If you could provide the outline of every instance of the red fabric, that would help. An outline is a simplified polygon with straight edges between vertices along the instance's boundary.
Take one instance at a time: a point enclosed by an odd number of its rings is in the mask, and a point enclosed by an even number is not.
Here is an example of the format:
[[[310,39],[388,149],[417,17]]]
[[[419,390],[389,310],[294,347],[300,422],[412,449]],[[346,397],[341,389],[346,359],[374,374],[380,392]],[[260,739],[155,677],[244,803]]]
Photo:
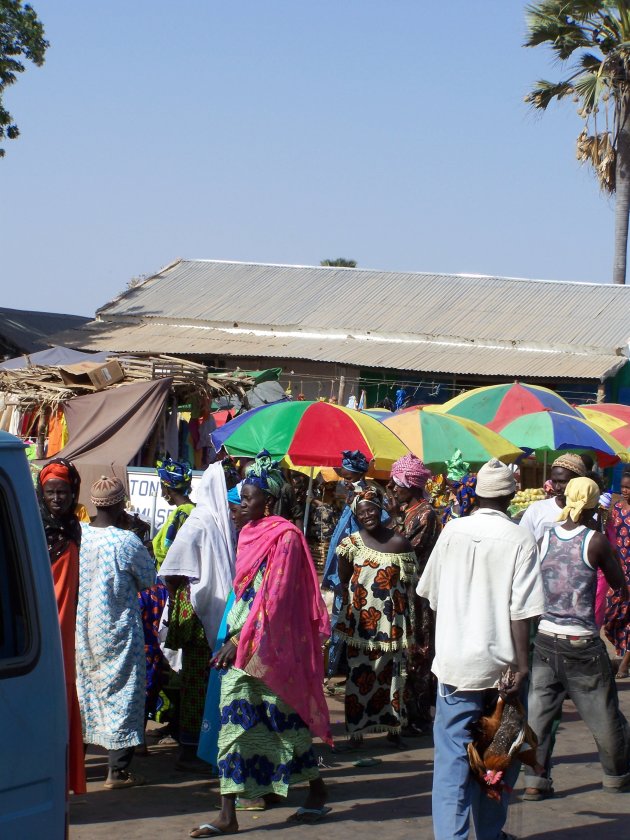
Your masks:
[[[76,610],[79,581],[79,551],[75,543],[70,540],[67,550],[51,565],[60,623],[66,687],[69,725],[69,750],[68,789],[77,794],[86,793],[86,783],[81,719],[76,687],[75,650]]]
[[[67,467],[62,464],[56,463],[48,465],[41,470],[40,477],[40,482],[42,486],[48,481],[52,479],[61,480],[71,485],[70,473]]]
[[[323,690],[324,670],[322,644],[330,634],[330,622],[320,591],[315,567],[303,534],[291,523],[278,515],[245,524],[240,532],[234,586],[237,599],[254,579],[263,560],[268,560],[263,580],[256,595],[247,619],[240,633],[235,666],[260,680],[297,712],[313,734],[332,745],[329,716]]]

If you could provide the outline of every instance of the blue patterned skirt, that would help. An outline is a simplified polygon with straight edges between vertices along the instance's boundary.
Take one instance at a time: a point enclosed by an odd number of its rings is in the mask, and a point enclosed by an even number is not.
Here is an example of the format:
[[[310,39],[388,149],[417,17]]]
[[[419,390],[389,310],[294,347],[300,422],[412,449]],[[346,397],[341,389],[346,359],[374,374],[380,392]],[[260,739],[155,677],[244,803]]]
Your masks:
[[[276,695],[272,693],[264,683],[233,667],[223,674],[221,682],[220,723],[218,742],[218,765],[221,794],[238,794],[247,798],[257,798],[272,792],[286,797],[290,785],[318,778],[319,772],[312,746],[312,736],[299,715]]]

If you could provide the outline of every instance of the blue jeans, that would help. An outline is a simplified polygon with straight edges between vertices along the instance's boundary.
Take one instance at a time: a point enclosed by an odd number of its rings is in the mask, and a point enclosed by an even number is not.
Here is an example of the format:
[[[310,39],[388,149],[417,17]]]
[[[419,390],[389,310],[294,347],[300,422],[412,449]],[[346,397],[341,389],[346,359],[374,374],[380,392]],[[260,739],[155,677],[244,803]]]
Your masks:
[[[472,739],[470,728],[486,710],[489,699],[496,696],[496,691],[458,691],[452,686],[439,684],[433,733],[435,746],[432,803],[434,835],[437,840],[454,840],[468,837],[471,810],[478,840],[499,840],[507,817],[509,793],[505,791],[500,801],[490,799],[470,773],[466,747]],[[515,784],[520,768],[520,762],[514,762],[503,777],[509,789]]]
[[[576,642],[561,639],[538,632],[535,641],[529,696],[528,723],[539,738],[537,756],[539,763],[549,769],[550,765],[552,723],[561,710],[565,698],[570,697],[596,742],[603,771],[603,788],[620,788],[630,782],[630,741],[628,724],[619,707],[617,692],[610,662],[604,643],[598,637]],[[545,791],[551,789],[552,783],[548,769],[545,777],[539,777],[528,767],[525,776],[525,786]]]

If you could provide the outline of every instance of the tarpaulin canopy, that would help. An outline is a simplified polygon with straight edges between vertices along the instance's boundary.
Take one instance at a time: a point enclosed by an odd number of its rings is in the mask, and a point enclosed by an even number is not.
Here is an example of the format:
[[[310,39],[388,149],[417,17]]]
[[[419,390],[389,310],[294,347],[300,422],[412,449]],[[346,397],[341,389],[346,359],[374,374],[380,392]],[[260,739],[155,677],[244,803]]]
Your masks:
[[[50,366],[69,365],[84,361],[103,362],[109,357],[110,353],[106,352],[92,353],[83,352],[61,346],[54,346],[50,348],[10,359],[0,364],[0,368],[10,370],[23,368],[29,366]]]
[[[126,483],[126,468],[150,435],[166,403],[172,382],[171,377],[153,381],[130,384],[79,397],[64,403],[63,408],[68,428],[69,442],[55,457],[61,457],[73,462],[79,471],[82,479],[81,500],[86,505],[91,484],[101,475],[115,475]]]

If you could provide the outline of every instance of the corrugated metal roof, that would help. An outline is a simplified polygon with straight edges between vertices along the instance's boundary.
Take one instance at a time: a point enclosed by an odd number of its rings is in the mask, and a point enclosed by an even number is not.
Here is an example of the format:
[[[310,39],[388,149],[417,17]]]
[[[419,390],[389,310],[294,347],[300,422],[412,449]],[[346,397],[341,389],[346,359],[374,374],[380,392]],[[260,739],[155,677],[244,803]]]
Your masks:
[[[396,334],[412,334],[428,338],[456,338],[523,343],[530,347],[559,346],[614,350],[626,344],[629,334],[630,288],[623,286],[479,276],[392,272],[357,269],[267,265],[182,259],[100,309],[99,314],[103,319],[140,318],[168,318],[175,322],[209,323],[214,325],[269,326],[318,330],[340,330]]]
[[[0,343],[15,353],[30,353],[48,348],[50,344],[47,337],[62,330],[74,329],[88,323],[90,319],[80,316],[45,312],[0,308]]]
[[[497,376],[598,379],[625,362],[625,358],[611,353],[532,351],[514,348],[477,346],[473,343],[452,343],[418,339],[394,340],[362,339],[350,336],[343,338],[328,338],[321,335],[298,336],[282,334],[264,335],[241,331],[177,325],[158,321],[147,321],[136,325],[95,322],[82,330],[61,336],[66,343],[90,350],[115,350],[119,352],[241,357],[301,359],[324,362],[334,362],[368,368],[384,368],[409,371]]]

